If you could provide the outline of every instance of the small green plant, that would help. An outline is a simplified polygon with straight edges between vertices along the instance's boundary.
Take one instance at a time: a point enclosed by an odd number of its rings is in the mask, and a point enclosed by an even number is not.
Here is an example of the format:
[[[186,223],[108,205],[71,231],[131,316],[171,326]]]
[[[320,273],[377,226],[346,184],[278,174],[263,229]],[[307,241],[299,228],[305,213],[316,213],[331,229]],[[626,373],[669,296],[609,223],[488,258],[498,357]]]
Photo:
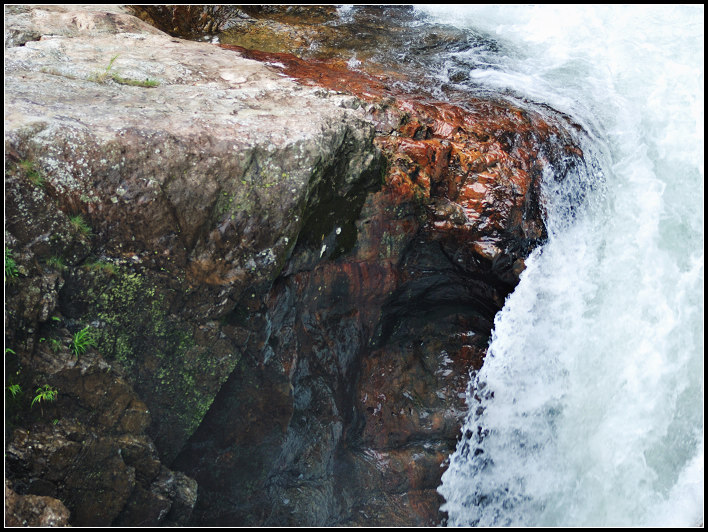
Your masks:
[[[160,84],[159,81],[146,78],[144,81],[124,77],[116,73],[111,71],[114,62],[118,58],[119,54],[112,57],[104,71],[96,73],[89,77],[89,80],[99,83],[104,83],[111,80],[118,84],[150,88],[156,87]]]
[[[57,256],[53,256],[48,259],[47,259],[46,263],[47,265],[60,271],[66,270],[66,266],[63,259],[61,257]]]
[[[42,402],[51,402],[56,400],[58,394],[58,390],[54,389],[47,384],[46,384],[42,387],[38,387],[36,391],[36,395],[32,401],[31,408],[36,404],[39,404],[41,413],[43,417]]]
[[[6,348],[5,350],[5,354],[16,354],[15,351],[10,348]]]
[[[89,79],[99,83],[103,83],[113,75],[110,72],[115,61],[118,58],[119,54],[115,54],[110,60],[107,66],[104,71],[93,74]]]
[[[96,341],[90,328],[90,326],[87,326],[74,334],[70,347],[77,359],[80,355],[84,354],[88,347],[93,347],[97,345]]]
[[[102,261],[96,261],[94,262],[86,263],[83,267],[89,270],[96,272],[102,272],[110,276],[115,275],[116,271],[116,266],[108,262]]]
[[[5,247],[5,281],[7,282],[8,279],[12,280],[18,276],[18,272],[16,263],[12,255],[12,249]]]
[[[111,58],[107,67],[105,71],[108,73],[116,59],[120,56],[119,55],[118,53]]]
[[[124,85],[135,86],[147,88],[153,88],[159,86],[159,81],[147,78],[144,80],[139,80],[128,78],[123,77],[113,73],[112,78],[114,82]]]
[[[54,338],[50,338],[49,340],[49,344],[51,349],[54,353],[56,353],[60,351],[62,347],[62,342],[58,339]]]
[[[10,384],[7,388],[10,392],[13,398],[15,398],[18,394],[22,393],[21,385],[17,384]]]
[[[43,187],[45,182],[43,177],[35,167],[33,161],[28,160],[24,160],[19,163],[20,168],[23,170],[30,182],[37,186]]]
[[[69,217],[70,222],[75,231],[87,236],[91,233],[91,228],[86,222],[80,214]]]

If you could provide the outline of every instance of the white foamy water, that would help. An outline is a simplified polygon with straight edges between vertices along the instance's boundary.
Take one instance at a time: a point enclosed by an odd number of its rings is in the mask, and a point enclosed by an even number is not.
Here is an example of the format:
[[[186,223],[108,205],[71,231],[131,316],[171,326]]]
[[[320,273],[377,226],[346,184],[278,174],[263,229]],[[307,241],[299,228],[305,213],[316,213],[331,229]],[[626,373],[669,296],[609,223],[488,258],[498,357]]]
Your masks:
[[[544,184],[550,236],[548,243],[531,254],[519,285],[498,315],[487,359],[474,379],[476,395],[468,398],[470,409],[462,440],[439,489],[445,499],[450,525],[688,526],[703,523],[703,6],[436,6],[420,8],[440,21],[474,29],[499,42],[499,48],[474,59],[468,82],[555,107],[583,125],[590,134],[583,149],[592,163],[559,185],[549,176]],[[583,202],[579,201],[589,182],[595,184]]]

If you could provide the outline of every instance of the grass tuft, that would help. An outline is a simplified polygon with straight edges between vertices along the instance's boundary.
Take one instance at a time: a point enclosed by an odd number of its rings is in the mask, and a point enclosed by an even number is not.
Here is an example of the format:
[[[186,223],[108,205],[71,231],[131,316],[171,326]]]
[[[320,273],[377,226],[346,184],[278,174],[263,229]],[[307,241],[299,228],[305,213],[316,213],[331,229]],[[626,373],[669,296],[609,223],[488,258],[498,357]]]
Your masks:
[[[74,334],[70,347],[77,359],[80,355],[84,354],[89,347],[95,347],[97,344],[89,325],[86,327]]]
[[[62,271],[66,269],[66,265],[61,257],[57,256],[53,256],[48,258],[46,262],[47,265],[57,270]]]
[[[140,80],[131,78],[127,78],[111,71],[114,63],[118,56],[118,54],[112,57],[104,71],[96,73],[89,77],[89,80],[99,83],[105,83],[109,80],[122,85],[135,86],[147,88],[153,88],[159,86],[160,82],[156,80],[147,78],[144,80]]]
[[[117,270],[115,265],[109,262],[103,261],[96,261],[92,262],[86,263],[83,267],[90,271],[97,272],[102,272],[107,275],[112,276],[116,274]]]
[[[36,186],[40,187],[44,187],[45,183],[44,178],[35,167],[33,161],[28,160],[24,160],[19,163],[20,167],[30,182]]]
[[[19,275],[16,263],[12,255],[12,249],[5,247],[5,280],[7,283],[8,279],[11,281]]]
[[[91,228],[79,213],[77,215],[69,217],[70,222],[75,231],[79,232],[85,236],[88,236],[91,232]]]

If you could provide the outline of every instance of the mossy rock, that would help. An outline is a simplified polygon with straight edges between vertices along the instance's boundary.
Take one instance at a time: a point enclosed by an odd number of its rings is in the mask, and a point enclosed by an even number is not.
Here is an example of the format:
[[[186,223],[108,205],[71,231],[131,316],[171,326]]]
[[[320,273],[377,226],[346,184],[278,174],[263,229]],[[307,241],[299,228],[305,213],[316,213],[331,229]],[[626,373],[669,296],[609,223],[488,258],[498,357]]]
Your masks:
[[[190,323],[172,311],[180,307],[182,295],[170,287],[166,277],[149,271],[142,272],[121,266],[113,269],[76,269],[68,275],[66,288],[62,293],[63,307],[72,321],[78,324],[91,324],[95,332],[98,350],[132,385],[149,408],[152,420],[149,432],[165,461],[171,460],[200,423],[221,385],[238,363],[239,355],[221,336],[218,323],[198,324]]]

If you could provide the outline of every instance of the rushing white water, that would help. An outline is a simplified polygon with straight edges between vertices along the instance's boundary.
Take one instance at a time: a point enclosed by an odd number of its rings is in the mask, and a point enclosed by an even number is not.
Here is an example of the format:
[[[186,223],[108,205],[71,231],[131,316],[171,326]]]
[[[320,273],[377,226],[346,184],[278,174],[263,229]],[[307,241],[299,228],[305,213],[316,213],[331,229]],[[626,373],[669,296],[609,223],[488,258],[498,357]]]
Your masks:
[[[620,526],[698,525],[703,521],[703,6],[500,6],[436,6],[419,8],[438,21],[474,29],[500,43],[493,51],[462,52],[471,65],[469,82],[547,104],[571,116],[591,132],[584,151],[596,162],[560,184],[549,178],[544,184],[550,237],[548,243],[531,255],[520,283],[497,318],[487,360],[473,381],[470,409],[463,437],[440,486],[451,525]],[[577,201],[587,182],[599,183],[569,217],[568,200]]]

